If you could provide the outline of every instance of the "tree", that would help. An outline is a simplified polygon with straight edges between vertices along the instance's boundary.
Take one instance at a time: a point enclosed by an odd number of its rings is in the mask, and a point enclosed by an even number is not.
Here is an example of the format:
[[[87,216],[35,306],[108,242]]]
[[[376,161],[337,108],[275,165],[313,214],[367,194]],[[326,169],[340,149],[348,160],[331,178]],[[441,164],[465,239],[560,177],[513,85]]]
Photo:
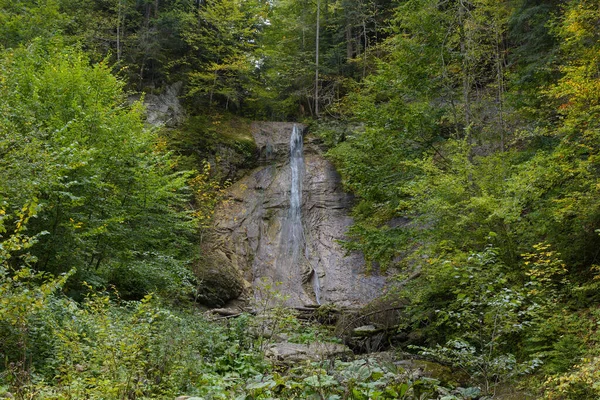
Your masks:
[[[317,0],[316,28],[315,39],[315,100],[315,115],[318,119],[319,115],[319,48],[320,26],[320,0]]]
[[[112,76],[106,64],[90,66],[86,57],[78,50],[35,42],[25,47],[5,51],[0,60],[0,107],[2,117],[0,121],[0,173],[3,177],[0,187],[0,201],[10,215],[32,199],[37,198],[41,208],[36,219],[30,220],[29,229],[33,234],[46,233],[30,251],[37,259],[34,268],[58,274],[76,267],[78,278],[96,284],[114,283],[121,287],[125,295],[140,296],[146,291],[185,282],[189,277],[184,263],[191,258],[194,221],[187,213],[186,173],[175,173],[170,156],[156,142],[152,132],[144,129],[140,104],[126,106],[123,94],[123,83]]]
[[[50,38],[54,37],[60,34],[66,23],[68,17],[60,12],[58,0],[18,0],[14,1],[10,0],[0,0],[0,45],[6,48],[12,48],[37,37]]]
[[[202,5],[192,13],[186,13],[182,37],[191,50],[181,61],[189,65],[186,75],[188,96],[194,99],[201,104],[220,104],[226,109],[241,110],[245,99],[251,91],[254,71],[259,61],[254,55],[258,35],[265,18],[264,9],[268,5],[258,0],[241,2],[236,0],[221,0]]]

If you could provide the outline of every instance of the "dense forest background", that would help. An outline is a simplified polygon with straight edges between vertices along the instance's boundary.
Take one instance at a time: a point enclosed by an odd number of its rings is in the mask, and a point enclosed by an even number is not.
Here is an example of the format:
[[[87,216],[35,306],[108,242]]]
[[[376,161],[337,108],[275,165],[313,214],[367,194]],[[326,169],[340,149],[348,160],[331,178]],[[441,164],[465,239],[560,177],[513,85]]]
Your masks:
[[[595,0],[264,0],[0,0],[0,389],[19,398],[169,398],[185,392],[215,398],[306,398],[402,398],[419,392],[404,381],[387,385],[398,392],[374,396],[364,388],[348,397],[323,397],[337,386],[307,381],[296,386],[266,365],[245,330],[247,318],[226,326],[208,323],[192,311],[206,289],[197,271],[203,260],[199,242],[231,174],[215,166],[215,143],[226,142],[248,156],[253,150],[238,131],[249,119],[306,121],[326,145],[347,189],[357,197],[347,249],[362,250],[371,268],[388,271],[397,283],[384,301],[404,304],[398,330],[406,335],[401,349],[463,370],[482,394],[452,398],[492,397],[502,382],[520,382],[524,398],[589,399],[600,397],[600,66],[600,7]],[[133,100],[135,93],[159,94],[178,81],[188,118],[181,126],[166,129],[146,127],[142,102]],[[239,383],[263,373],[251,388]]]

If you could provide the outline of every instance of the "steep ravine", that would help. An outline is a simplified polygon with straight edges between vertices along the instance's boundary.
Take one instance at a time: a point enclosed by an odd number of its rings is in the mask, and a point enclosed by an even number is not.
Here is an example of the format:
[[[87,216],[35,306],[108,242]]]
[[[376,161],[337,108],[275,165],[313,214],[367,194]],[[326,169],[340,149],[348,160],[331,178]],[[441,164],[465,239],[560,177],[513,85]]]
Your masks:
[[[352,198],[342,190],[339,176],[330,162],[325,159],[317,141],[308,135],[304,137],[303,165],[300,200],[300,219],[291,221],[289,216],[292,173],[290,165],[290,138],[294,124],[285,123],[261,122],[252,124],[252,133],[257,146],[260,165],[230,187],[227,192],[226,199],[218,208],[214,216],[214,230],[203,244],[203,252],[208,259],[200,275],[206,289],[203,300],[210,305],[219,306],[230,300],[238,298],[248,301],[256,300],[274,302],[278,297],[287,306],[301,306],[321,304],[334,304],[338,306],[361,306],[382,293],[386,278],[375,273],[367,274],[363,257],[357,253],[347,254],[338,241],[344,239],[346,230],[352,222],[349,214]],[[301,231],[300,249],[292,250],[288,224],[299,224],[299,220],[303,226],[293,228],[296,233]],[[299,125],[300,131],[306,128]]]

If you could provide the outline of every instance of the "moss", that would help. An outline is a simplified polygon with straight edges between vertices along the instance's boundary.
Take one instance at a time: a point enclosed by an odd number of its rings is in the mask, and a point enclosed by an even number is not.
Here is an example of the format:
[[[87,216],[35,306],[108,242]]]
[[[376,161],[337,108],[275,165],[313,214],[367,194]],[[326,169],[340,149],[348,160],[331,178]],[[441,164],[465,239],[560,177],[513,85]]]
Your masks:
[[[453,370],[447,366],[433,362],[424,360],[406,360],[401,362],[402,366],[410,370],[420,370],[424,376],[435,379],[446,385],[457,386],[468,384],[469,380],[469,376],[460,371]]]
[[[210,122],[215,128],[219,134],[220,140],[224,143],[228,143],[249,144],[254,146],[254,139],[251,132],[251,121],[246,119],[229,114],[215,114],[210,117]]]
[[[189,117],[180,129],[166,129],[161,133],[169,148],[179,155],[179,169],[198,169],[204,160],[209,161],[214,167],[215,176],[222,181],[239,177],[240,171],[244,171],[254,166],[257,150],[251,130],[251,121],[231,114],[222,114],[206,115],[202,114]]]

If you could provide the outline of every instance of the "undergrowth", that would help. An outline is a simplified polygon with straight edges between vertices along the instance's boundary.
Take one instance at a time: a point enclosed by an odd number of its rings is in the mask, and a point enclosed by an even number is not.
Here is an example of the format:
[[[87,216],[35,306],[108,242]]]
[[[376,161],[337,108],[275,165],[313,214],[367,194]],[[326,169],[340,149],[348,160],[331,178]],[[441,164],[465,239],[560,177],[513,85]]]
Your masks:
[[[258,316],[243,314],[235,318],[212,320],[194,308],[178,309],[158,296],[148,295],[139,301],[124,301],[115,290],[99,292],[88,285],[89,294],[79,303],[61,292],[74,271],[56,277],[32,270],[36,258],[27,252],[39,238],[27,234],[26,226],[34,209],[23,211],[16,220],[16,229],[4,239],[0,251],[0,395],[22,399],[169,399],[184,395],[205,399],[358,399],[492,399],[498,382],[521,380],[523,374],[531,375],[533,368],[517,363],[512,354],[501,351],[516,329],[513,312],[524,300],[501,291],[492,297],[465,295],[457,288],[463,308],[455,310],[456,315],[440,320],[443,325],[481,310],[479,337],[464,336],[441,347],[421,348],[421,353],[464,370],[472,379],[462,386],[427,377],[402,364],[373,357],[344,361],[331,357],[317,361],[285,362],[266,359],[264,351],[276,340],[307,344],[335,340],[332,333],[322,326],[300,321],[294,313],[282,307],[265,308]],[[600,391],[598,384],[597,322],[600,314],[596,311],[568,319],[561,314],[567,311],[543,303],[559,293],[541,293],[533,280],[523,298],[531,295],[546,312],[537,312],[531,323],[527,314],[517,313],[522,323],[538,341],[528,346],[533,356],[543,362],[527,384],[542,397],[549,399],[595,399]],[[553,271],[562,264],[531,253],[531,273],[537,280],[556,275]],[[544,338],[561,335],[562,339],[551,347]]]
[[[363,359],[346,362],[333,359],[284,365],[271,363],[264,357],[265,339],[251,332],[265,323],[258,317],[245,314],[236,318],[217,321],[208,319],[205,315],[191,310],[175,310],[159,299],[149,295],[140,301],[122,301],[115,292],[92,292],[80,303],[61,294],[61,288],[69,275],[56,278],[35,273],[25,265],[16,270],[4,264],[0,276],[0,331],[2,335],[0,354],[4,362],[0,368],[0,395],[23,399],[171,399],[183,394],[200,399],[426,399],[434,398],[457,399],[472,398],[473,390],[443,388],[439,381],[417,375],[391,362]],[[280,330],[296,342],[329,340],[326,331],[298,321],[292,313],[279,320],[275,314],[266,321],[278,320],[277,326],[269,323],[270,329]]]

